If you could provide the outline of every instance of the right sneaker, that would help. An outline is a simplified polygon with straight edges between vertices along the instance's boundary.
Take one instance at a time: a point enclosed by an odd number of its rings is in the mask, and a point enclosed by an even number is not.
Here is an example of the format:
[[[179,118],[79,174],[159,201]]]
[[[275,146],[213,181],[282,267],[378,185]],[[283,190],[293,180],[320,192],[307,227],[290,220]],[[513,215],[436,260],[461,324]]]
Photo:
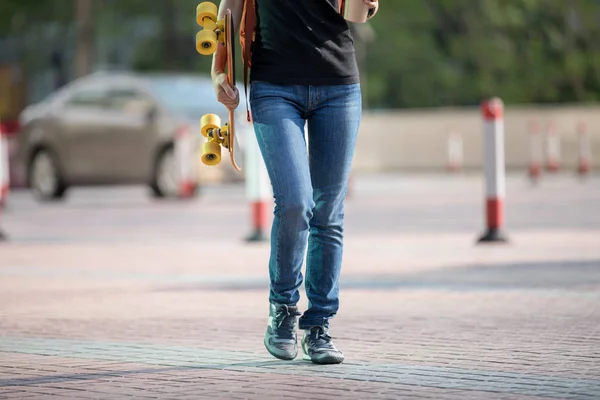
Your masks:
[[[328,326],[316,326],[305,331],[302,340],[303,359],[318,364],[338,364],[344,362],[344,354],[334,346],[330,335]]]
[[[278,359],[287,360],[292,360],[296,358],[298,352],[297,337],[297,330],[298,318],[301,314],[296,306],[285,305],[281,304],[271,303],[267,328],[264,340],[264,344],[269,353]]]

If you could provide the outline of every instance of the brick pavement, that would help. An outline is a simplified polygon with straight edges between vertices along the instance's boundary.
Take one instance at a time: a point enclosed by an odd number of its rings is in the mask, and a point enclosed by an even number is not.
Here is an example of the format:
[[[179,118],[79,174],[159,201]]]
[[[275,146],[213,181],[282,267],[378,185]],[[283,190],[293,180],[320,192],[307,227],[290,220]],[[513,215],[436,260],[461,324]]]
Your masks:
[[[0,247],[0,398],[174,398],[303,398],[398,399],[600,399],[600,212],[600,185],[596,179],[584,185],[561,176],[534,189],[515,176],[509,182],[507,213],[511,246],[472,246],[481,229],[479,180],[468,177],[446,179],[425,176],[358,178],[347,208],[348,225],[340,312],[332,324],[334,338],[348,357],[343,365],[320,367],[302,361],[284,362],[269,357],[262,345],[267,308],[266,244],[247,245],[238,240],[228,243],[221,235],[244,236],[246,207],[241,187],[210,188],[198,201],[176,204],[148,201],[138,189],[80,190],[66,204],[36,205],[23,193],[14,194],[4,219],[12,241]],[[220,201],[220,205],[212,209],[202,206]]]

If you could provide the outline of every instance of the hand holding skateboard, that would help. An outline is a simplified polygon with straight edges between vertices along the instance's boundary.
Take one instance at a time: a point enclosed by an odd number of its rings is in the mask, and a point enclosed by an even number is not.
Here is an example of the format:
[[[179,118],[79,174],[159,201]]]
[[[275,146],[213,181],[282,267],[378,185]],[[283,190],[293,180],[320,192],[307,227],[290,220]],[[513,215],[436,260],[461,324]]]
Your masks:
[[[236,87],[230,85],[228,79],[227,74],[223,73],[220,73],[213,78],[213,83],[217,100],[228,108],[228,109],[235,110],[239,104],[239,93]]]

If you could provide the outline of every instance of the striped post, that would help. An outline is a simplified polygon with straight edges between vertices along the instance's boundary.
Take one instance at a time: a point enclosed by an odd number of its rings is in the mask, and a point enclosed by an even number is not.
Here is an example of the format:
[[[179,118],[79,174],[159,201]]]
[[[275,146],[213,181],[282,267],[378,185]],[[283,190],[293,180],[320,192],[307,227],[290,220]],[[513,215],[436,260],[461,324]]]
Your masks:
[[[529,125],[530,149],[529,176],[532,182],[537,183],[541,175],[542,169],[542,151],[543,145],[542,138],[540,134],[540,130],[539,125],[536,121],[530,121]]]
[[[481,107],[482,115],[484,122],[484,166],[486,197],[486,218],[487,230],[483,236],[479,239],[479,242],[505,242],[507,240],[503,232],[504,216],[505,178],[504,126],[503,111],[503,103],[501,99],[497,98],[493,98],[482,102]]]
[[[581,178],[586,177],[590,173],[591,169],[591,151],[589,138],[587,132],[586,124],[584,122],[580,122],[577,126],[578,138],[578,161],[577,172]]]
[[[546,171],[553,173],[558,172],[560,168],[560,140],[555,125],[552,121],[547,127],[546,136]]]
[[[10,183],[9,164],[9,148],[8,135],[4,130],[0,120],[0,207],[4,205],[7,199],[9,192]]]
[[[194,137],[189,126],[184,126],[179,129],[176,134],[175,149],[175,161],[177,164],[178,177],[179,183],[179,198],[189,198],[193,196],[196,187],[195,178],[196,170],[195,166],[196,154],[194,147]]]
[[[251,242],[258,242],[268,240],[267,230],[269,207],[272,194],[268,173],[262,157],[256,137],[252,129],[249,129],[244,139],[245,148],[246,192],[251,211],[251,233],[246,237],[246,241]]]

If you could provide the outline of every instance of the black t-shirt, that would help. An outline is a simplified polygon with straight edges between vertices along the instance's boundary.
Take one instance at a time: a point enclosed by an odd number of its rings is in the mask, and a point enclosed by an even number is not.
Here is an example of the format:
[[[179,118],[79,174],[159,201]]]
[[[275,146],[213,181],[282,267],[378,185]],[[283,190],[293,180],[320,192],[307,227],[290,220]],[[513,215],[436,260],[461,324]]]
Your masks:
[[[337,7],[337,0],[256,0],[257,18],[256,38],[252,58],[251,75],[250,79],[282,84],[319,85],[351,84],[360,82],[353,41],[348,24],[339,13]]]

